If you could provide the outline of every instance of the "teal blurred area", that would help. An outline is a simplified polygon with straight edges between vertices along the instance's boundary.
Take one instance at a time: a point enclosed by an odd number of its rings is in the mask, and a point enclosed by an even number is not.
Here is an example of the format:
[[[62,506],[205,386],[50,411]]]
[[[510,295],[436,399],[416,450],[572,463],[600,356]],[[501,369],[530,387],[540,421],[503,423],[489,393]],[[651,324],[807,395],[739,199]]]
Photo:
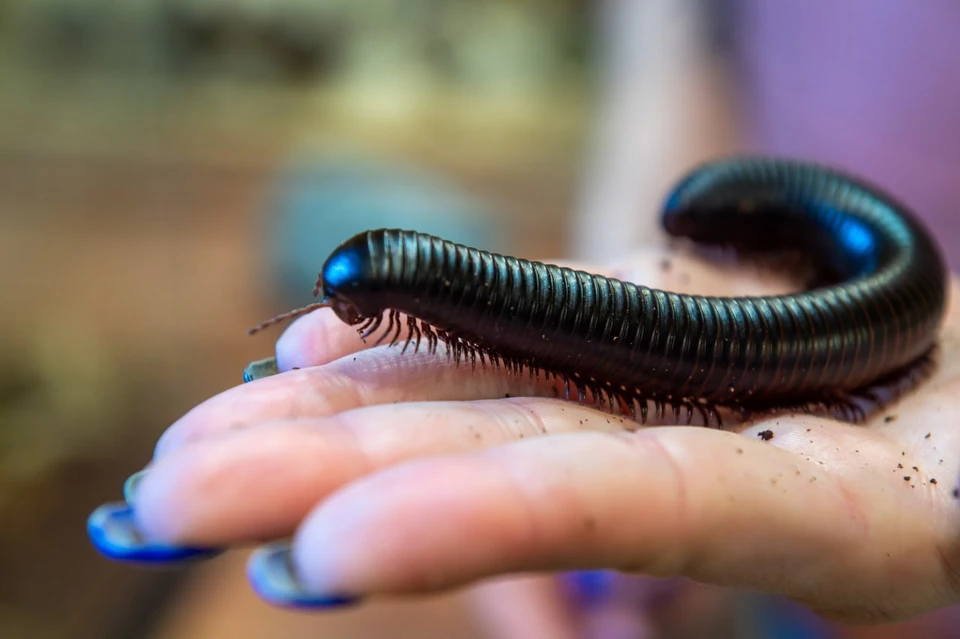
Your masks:
[[[312,302],[312,287],[306,285],[317,278],[323,260],[346,239],[369,229],[398,228],[426,233],[479,248],[509,254],[514,243],[508,225],[491,205],[472,196],[435,173],[406,163],[389,163],[361,157],[308,157],[296,159],[278,175],[273,192],[265,207],[273,213],[264,221],[266,286],[282,305],[294,307]]]

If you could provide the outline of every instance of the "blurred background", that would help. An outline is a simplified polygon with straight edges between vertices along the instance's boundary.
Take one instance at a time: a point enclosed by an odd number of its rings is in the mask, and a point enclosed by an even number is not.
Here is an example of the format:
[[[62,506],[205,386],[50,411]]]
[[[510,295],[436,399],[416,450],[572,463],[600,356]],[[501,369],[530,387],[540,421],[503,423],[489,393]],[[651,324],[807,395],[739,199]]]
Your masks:
[[[243,573],[245,553],[232,553],[187,570],[143,570],[107,562],[88,544],[83,521],[97,504],[119,498],[123,479],[146,463],[162,430],[196,403],[240,381],[245,363],[270,354],[271,340],[246,338],[246,328],[309,297],[322,258],[349,234],[379,225],[408,227],[538,260],[561,256],[600,261],[657,237],[657,208],[668,187],[695,162],[731,151],[762,150],[824,160],[874,178],[922,212],[957,265],[957,223],[960,62],[952,37],[960,8],[949,0],[913,5],[890,0],[777,4],[757,1],[422,0],[359,2],[337,0],[0,0],[0,274],[5,308],[0,325],[0,638],[398,637],[481,637],[480,626],[458,593],[411,603],[384,603],[321,616],[275,611],[252,596]],[[712,593],[719,605],[704,608],[695,625],[663,622],[666,636],[821,636],[837,633],[766,601],[753,604],[788,622],[748,630],[729,615],[734,594]],[[905,637],[920,627],[903,625],[842,636]],[[945,616],[924,620],[930,632]]]

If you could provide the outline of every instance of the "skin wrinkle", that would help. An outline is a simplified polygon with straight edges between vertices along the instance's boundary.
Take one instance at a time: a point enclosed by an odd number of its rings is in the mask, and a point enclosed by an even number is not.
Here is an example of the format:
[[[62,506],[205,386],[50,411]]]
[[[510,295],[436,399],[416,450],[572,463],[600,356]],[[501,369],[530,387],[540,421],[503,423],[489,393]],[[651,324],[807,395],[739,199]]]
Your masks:
[[[531,572],[586,568],[581,553],[565,554],[563,550],[569,540],[569,534],[579,535],[578,545],[585,553],[596,552],[595,542],[603,538],[597,533],[604,528],[602,517],[587,509],[578,493],[563,489],[564,484],[555,477],[544,478],[524,476],[525,466],[509,461],[505,464],[496,467],[505,472],[498,473],[510,482],[511,494],[517,496],[520,511],[524,512],[525,522],[514,530],[521,530],[521,538],[514,540],[509,557],[503,557],[497,570]],[[507,449],[499,447],[482,452],[481,456],[499,457]],[[612,433],[590,432],[581,434],[587,437],[610,438]],[[563,521],[577,522],[576,526],[556,525],[558,518]],[[472,577],[465,580],[458,578],[457,585],[472,583]],[[585,527],[581,524],[587,520],[592,520],[592,526]],[[521,442],[510,447],[528,445],[533,442]],[[543,532],[553,530],[553,535]]]
[[[368,409],[377,407],[361,407],[340,414],[336,420],[324,425],[325,429],[333,430],[339,427],[349,430],[353,435],[355,447],[363,453],[366,463],[363,473],[358,473],[358,477],[395,463],[406,460],[407,456],[390,455],[384,446],[383,439],[375,436],[371,424],[371,415]],[[478,402],[475,404],[471,403],[470,408],[481,406],[484,402]],[[422,456],[431,454],[430,452],[423,451],[418,454]],[[484,414],[489,411],[480,409]],[[433,454],[442,454],[439,451]],[[371,432],[363,432],[367,429]]]
[[[682,574],[690,576],[695,579],[697,575],[704,576],[710,581],[723,581],[725,585],[736,587],[743,586],[750,586],[749,580],[745,581],[738,575],[724,581],[722,575],[718,576],[716,568],[709,565],[710,551],[695,552],[696,540],[688,541],[679,545],[688,549],[688,553],[676,570],[676,574]],[[790,582],[790,569],[788,565],[782,573],[774,576],[765,583],[765,587],[775,591],[782,591],[782,585]],[[683,466],[672,453],[669,446],[664,446],[659,442],[669,456],[669,460],[673,462],[675,470],[679,477],[683,478],[688,477],[683,471]],[[687,522],[689,518],[689,505],[688,500],[684,502],[686,508],[682,511],[683,521]],[[631,567],[631,571],[636,571],[649,573],[650,567],[645,565],[639,568]],[[694,530],[695,526],[690,523],[682,523],[683,530]],[[678,495],[684,495],[675,501],[679,502],[686,497],[686,490],[678,489]],[[748,447],[741,444],[740,449]],[[675,573],[667,573],[668,576]]]
[[[624,446],[642,465],[649,465],[648,457],[652,454],[665,462],[672,472],[675,498],[671,503],[676,507],[671,519],[676,523],[676,530],[689,530],[689,502],[686,477],[680,464],[672,452],[660,439],[656,431],[640,431],[613,434],[613,439]],[[661,577],[672,577],[688,573],[690,543],[689,539],[685,539],[676,547],[688,549],[680,556],[671,558],[661,557],[641,559],[638,564],[635,557],[630,557],[622,569],[628,572],[634,572]]]
[[[856,538],[860,540],[864,543],[868,543],[871,536],[872,530],[869,520],[861,506],[862,494],[854,487],[850,487],[847,478],[843,476],[839,476],[834,483],[840,495],[846,511],[849,515],[855,527],[856,533]]]
[[[541,414],[529,406],[530,398],[517,398],[516,400],[495,404],[478,404],[485,413],[492,419],[500,423],[505,430],[513,436],[520,433],[522,438],[525,431],[530,432],[537,436],[549,435],[552,429],[548,427]],[[510,421],[512,416],[520,419],[529,428],[511,426]],[[501,415],[505,406],[510,406],[510,415]]]
[[[505,562],[504,568],[515,570],[514,564],[522,560],[527,553],[523,549],[527,548],[536,549],[553,548],[554,544],[551,535],[544,534],[543,527],[537,522],[544,522],[548,524],[547,518],[535,515],[544,503],[555,506],[555,500],[543,501],[542,496],[544,487],[542,482],[529,482],[527,477],[521,477],[519,473],[523,470],[522,465],[519,469],[515,464],[498,465],[492,458],[501,454],[497,448],[489,451],[494,468],[499,468],[506,471],[501,473],[508,482],[512,492],[525,516],[525,524],[518,529],[527,531],[523,536],[523,542],[516,545],[520,552]],[[554,569],[554,563],[550,556],[553,552],[548,552],[540,561],[544,570]],[[533,492],[535,486],[538,493]]]
[[[412,563],[407,556],[405,571],[411,576],[413,589],[422,592],[435,592],[450,588],[468,585],[474,581],[474,577],[464,577],[461,570],[464,565],[475,566],[479,560],[483,566],[495,564],[498,572],[509,572],[517,570],[517,566],[524,565],[524,571],[529,570],[525,563],[533,550],[534,555],[542,553],[544,548],[551,548],[549,537],[543,533],[535,513],[538,506],[544,503],[553,504],[552,500],[544,501],[531,493],[531,483],[518,476],[513,465],[503,465],[496,459],[501,453],[499,446],[481,451],[467,463],[480,466],[481,474],[493,478],[501,486],[498,491],[502,496],[501,503],[508,507],[510,514],[505,518],[502,512],[495,517],[510,522],[510,534],[505,536],[497,544],[503,551],[491,557],[488,549],[483,549],[480,555],[469,554],[461,558],[460,569],[446,570],[421,561],[422,549],[415,549]],[[407,484],[405,473],[421,474],[424,464],[416,462],[399,471],[392,480]],[[545,570],[554,567],[548,555],[543,562]],[[462,514],[458,514],[454,519],[458,526],[463,523]],[[448,458],[437,462],[442,466],[451,464],[452,460]],[[483,522],[481,526],[488,526],[489,522]],[[384,479],[372,479],[375,483]],[[427,461],[426,468],[432,463]],[[467,568],[468,573],[474,568]]]
[[[334,450],[342,463],[345,451],[351,452],[350,465],[354,471],[353,476],[358,477],[374,471],[382,464],[377,464],[369,447],[364,445],[364,439],[360,432],[363,422],[356,419],[357,412],[351,411],[346,411],[322,419],[320,423],[312,423],[303,427],[313,438],[323,442],[322,447],[328,450]],[[336,433],[337,437],[343,437],[346,441],[339,445],[331,446],[329,440],[332,433]],[[328,493],[338,487],[332,486]]]

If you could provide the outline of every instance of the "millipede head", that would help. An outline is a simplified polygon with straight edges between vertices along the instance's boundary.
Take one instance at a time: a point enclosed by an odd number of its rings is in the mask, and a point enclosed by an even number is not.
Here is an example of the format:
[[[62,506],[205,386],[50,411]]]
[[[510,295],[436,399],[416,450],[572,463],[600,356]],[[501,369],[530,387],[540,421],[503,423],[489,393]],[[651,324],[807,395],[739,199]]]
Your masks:
[[[339,246],[326,260],[313,288],[313,297],[324,296],[320,301],[275,316],[248,330],[248,335],[253,335],[269,327],[304,315],[320,308],[331,308],[340,320],[349,325],[357,325],[382,314],[382,310],[378,309],[374,312],[363,312],[359,306],[345,295],[346,290],[351,297],[363,293],[364,285],[368,278],[369,264],[369,252],[364,250],[366,246],[358,240],[359,236]]]

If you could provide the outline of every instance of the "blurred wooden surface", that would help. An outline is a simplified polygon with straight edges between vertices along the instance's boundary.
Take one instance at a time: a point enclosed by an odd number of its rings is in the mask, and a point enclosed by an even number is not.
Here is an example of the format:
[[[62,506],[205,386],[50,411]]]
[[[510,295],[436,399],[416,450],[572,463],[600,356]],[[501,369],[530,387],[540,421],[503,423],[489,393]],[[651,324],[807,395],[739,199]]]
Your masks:
[[[116,156],[93,156],[9,148],[0,155],[0,264],[5,310],[0,316],[0,350],[10,370],[23,368],[40,395],[21,398],[5,431],[16,447],[16,465],[1,470],[0,515],[8,525],[1,538],[0,567],[9,578],[0,588],[0,637],[60,637],[67,628],[79,628],[71,637],[135,637],[164,613],[162,594],[177,576],[118,565],[100,558],[86,540],[84,518],[101,502],[119,499],[123,479],[148,461],[156,439],[169,424],[200,401],[237,383],[246,362],[270,354],[272,337],[247,338],[245,329],[277,311],[263,293],[264,247],[257,233],[272,213],[262,205],[282,154],[267,156],[261,167]],[[421,603],[378,605],[343,614],[311,616],[278,611],[254,600],[236,555],[187,574],[187,590],[177,592],[160,637],[309,637],[331,630],[333,636],[416,636],[473,637],[456,597]],[[552,165],[485,167],[433,165],[479,197],[490,197],[497,212],[509,221],[518,251],[534,258],[560,254],[565,215],[569,209],[571,162]],[[428,635],[427,627],[443,630],[440,635]],[[69,403],[60,396],[81,393]]]
[[[123,478],[148,461],[157,436],[192,404],[239,381],[243,363],[263,352],[264,344],[245,339],[244,328],[257,307],[246,283],[257,266],[246,257],[253,240],[248,231],[255,211],[249,206],[262,178],[159,170],[131,163],[89,161],[78,157],[8,154],[0,156],[0,260],[6,311],[0,315],[0,348],[8,390],[4,396],[0,483],[0,517],[4,522],[0,565],[5,576],[0,587],[0,637],[110,637],[136,635],[150,620],[166,586],[173,584],[178,575],[133,569],[106,561],[92,549],[85,535],[85,518],[99,503],[120,499]]]
[[[240,382],[243,365],[270,353],[276,334],[247,339],[245,329],[279,310],[271,293],[266,242],[257,234],[272,221],[266,196],[290,161],[360,149],[401,164],[408,161],[441,174],[489,205],[507,223],[516,252],[535,259],[560,255],[575,180],[586,107],[579,73],[565,71],[533,92],[527,81],[508,91],[468,90],[444,80],[422,86],[396,70],[359,82],[290,82],[281,74],[243,72],[255,51],[240,51],[237,74],[219,67],[163,65],[177,46],[177,26],[146,6],[108,3],[96,7],[23,1],[0,10],[0,141],[0,286],[5,310],[0,315],[0,590],[0,638],[141,638],[166,613],[162,636],[306,637],[330,628],[333,636],[429,636],[427,626],[443,629],[443,637],[472,636],[456,597],[414,604],[378,605],[324,618],[276,611],[253,598],[236,555],[190,571],[158,572],[108,562],[92,549],[85,533],[85,516],[101,503],[120,499],[123,479],[148,461],[157,438],[175,419],[206,398]],[[504,32],[494,21],[481,30],[472,19],[463,25],[473,41]],[[214,10],[229,27],[233,8]],[[542,32],[550,15],[527,20]],[[386,35],[397,34],[397,24],[385,22]],[[439,18],[431,5],[423,15],[429,21]],[[497,54],[504,46],[493,40],[486,48]],[[531,41],[520,32],[521,53]]]

